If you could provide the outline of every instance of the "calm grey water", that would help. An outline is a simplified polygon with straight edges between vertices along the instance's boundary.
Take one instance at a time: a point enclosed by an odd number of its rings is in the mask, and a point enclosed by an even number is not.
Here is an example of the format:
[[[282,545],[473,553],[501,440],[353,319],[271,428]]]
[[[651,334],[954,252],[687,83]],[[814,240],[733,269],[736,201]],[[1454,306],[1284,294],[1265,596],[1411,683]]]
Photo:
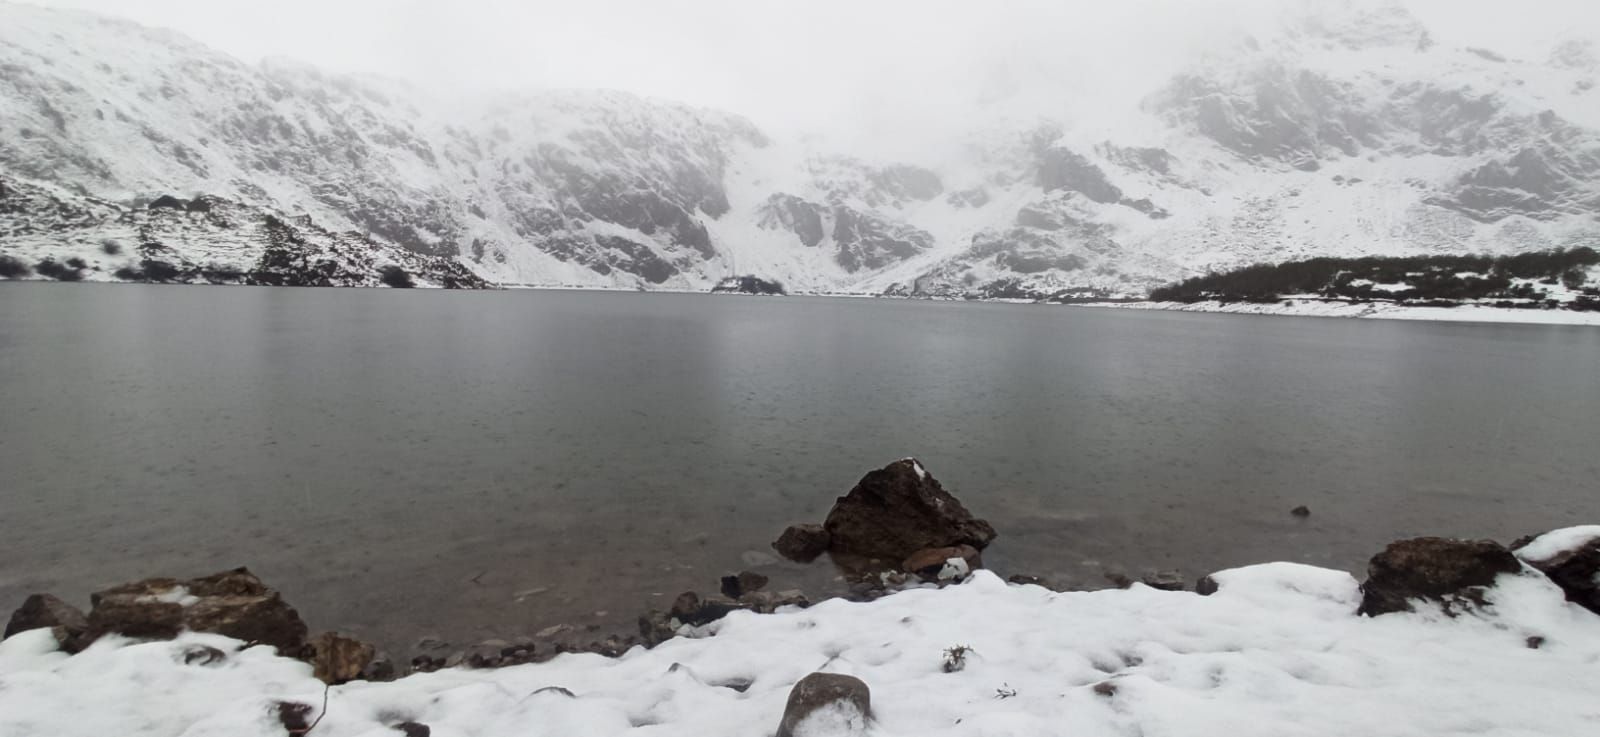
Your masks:
[[[765,562],[768,544],[788,522],[816,521],[865,471],[913,454],[1002,535],[987,557],[992,568],[1091,583],[1107,570],[1178,569],[1190,576],[1245,563],[1286,559],[1354,570],[1392,538],[1423,534],[1509,537],[1600,518],[1600,329],[1353,321],[926,302],[520,291],[485,293],[84,285],[1,284],[0,313],[0,610],[41,589],[81,601],[96,588],[151,575],[191,576],[247,563],[302,610],[315,629],[348,629],[400,649],[429,632],[457,642],[527,634],[557,623],[625,630],[641,610],[755,563],[783,584],[827,587],[832,570]],[[1314,510],[1308,521],[1287,514],[1300,503]]]

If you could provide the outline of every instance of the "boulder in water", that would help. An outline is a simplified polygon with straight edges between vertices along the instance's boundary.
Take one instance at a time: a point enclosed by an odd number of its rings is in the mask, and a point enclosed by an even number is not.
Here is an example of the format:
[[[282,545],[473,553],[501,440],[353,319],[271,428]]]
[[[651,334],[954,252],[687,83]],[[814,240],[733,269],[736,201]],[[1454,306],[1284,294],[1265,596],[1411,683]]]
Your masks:
[[[919,550],[967,545],[979,550],[987,546],[998,534],[987,521],[976,518],[915,459],[907,458],[867,474],[848,494],[837,499],[823,526],[829,535],[829,551],[889,561],[903,561]]]

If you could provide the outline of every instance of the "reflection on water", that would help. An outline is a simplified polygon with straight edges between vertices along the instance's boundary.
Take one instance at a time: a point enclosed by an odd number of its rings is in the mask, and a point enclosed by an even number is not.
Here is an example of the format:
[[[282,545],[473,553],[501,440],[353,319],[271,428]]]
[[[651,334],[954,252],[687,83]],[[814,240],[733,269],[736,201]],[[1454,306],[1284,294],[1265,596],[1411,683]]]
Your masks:
[[[1002,536],[986,557],[992,567],[1090,583],[1106,569],[1180,568],[1190,576],[1241,563],[1280,558],[1353,569],[1390,538],[1428,533],[1502,537],[1599,518],[1600,331],[1592,328],[1398,323],[894,301],[548,292],[480,293],[0,284],[0,506],[0,608],[42,589],[83,601],[91,589],[151,574],[191,575],[248,563],[320,628],[345,628],[393,644],[434,632],[456,641],[529,633],[558,622],[625,630],[639,610],[688,589],[714,590],[717,576],[757,564],[781,586],[829,587],[831,570],[770,563],[768,543],[789,522],[815,520],[868,469],[914,454]],[[1312,507],[1309,521],[1287,515],[1299,503]]]

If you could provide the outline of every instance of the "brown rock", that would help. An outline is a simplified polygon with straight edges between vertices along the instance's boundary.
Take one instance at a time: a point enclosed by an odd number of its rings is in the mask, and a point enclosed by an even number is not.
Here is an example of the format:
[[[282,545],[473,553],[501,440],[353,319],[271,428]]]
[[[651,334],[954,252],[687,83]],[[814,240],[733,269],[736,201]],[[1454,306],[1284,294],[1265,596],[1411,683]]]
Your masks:
[[[107,634],[119,634],[130,638],[161,640],[175,638],[184,629],[183,608],[179,603],[128,596],[110,595],[98,599],[88,616],[89,627],[83,639],[83,647]]]
[[[85,636],[85,644],[109,633],[144,639],[171,639],[184,629],[223,635],[275,647],[283,655],[298,658],[305,643],[307,628],[296,611],[246,569],[240,568],[204,577],[183,581],[167,578],[148,579],[95,593],[91,597],[93,606],[88,616],[89,629]]]
[[[268,595],[254,596],[218,596],[202,598],[199,602],[185,609],[184,624],[193,631],[216,633],[248,642],[254,642],[273,646],[283,655],[293,657],[299,653],[305,642],[307,628],[296,611],[275,592]]]
[[[311,660],[314,670],[314,677],[330,685],[336,685],[359,679],[374,659],[377,652],[372,645],[331,632],[321,634],[310,643]]]
[[[1549,557],[1538,559],[1524,557],[1522,551],[1534,538],[1519,540],[1520,545],[1514,543],[1513,550],[1527,564],[1543,573],[1563,590],[1568,600],[1600,615],[1600,537],[1596,537]]]
[[[825,521],[824,528],[830,537],[829,550],[870,558],[901,561],[919,550],[967,545],[981,550],[997,536],[990,523],[975,517],[914,459],[903,459],[866,475],[848,494],[838,499]]]
[[[796,562],[809,563],[828,550],[830,543],[830,536],[823,526],[812,524],[803,524],[789,526],[771,546],[783,557]]]
[[[901,569],[906,573],[916,575],[925,580],[932,581],[940,580],[941,573],[945,572],[948,561],[952,559],[960,559],[965,561],[968,571],[976,570],[982,567],[981,557],[977,549],[969,545],[923,549],[914,553],[902,562]],[[946,579],[964,579],[965,575],[947,576]]]
[[[1195,587],[1195,592],[1203,596],[1209,596],[1216,593],[1220,589],[1220,585],[1211,574],[1207,574],[1198,580]]]
[[[855,711],[863,723],[870,718],[870,688],[858,678],[842,674],[813,673],[801,679],[792,689],[776,737],[795,737],[796,730],[806,718],[818,710],[828,706],[838,704]]]
[[[26,599],[21,607],[14,612],[4,631],[2,639],[26,631],[43,628],[50,628],[59,645],[71,651],[88,628],[88,621],[83,612],[50,594],[34,594]]]
[[[1522,566],[1512,553],[1497,543],[1487,540],[1475,541],[1427,537],[1394,542],[1370,560],[1367,580],[1362,584],[1363,600],[1357,612],[1370,616],[1396,612],[1412,611],[1411,600],[1417,599],[1441,602],[1449,613],[1455,606],[1481,604],[1483,589],[1492,585],[1500,574],[1521,572]]]

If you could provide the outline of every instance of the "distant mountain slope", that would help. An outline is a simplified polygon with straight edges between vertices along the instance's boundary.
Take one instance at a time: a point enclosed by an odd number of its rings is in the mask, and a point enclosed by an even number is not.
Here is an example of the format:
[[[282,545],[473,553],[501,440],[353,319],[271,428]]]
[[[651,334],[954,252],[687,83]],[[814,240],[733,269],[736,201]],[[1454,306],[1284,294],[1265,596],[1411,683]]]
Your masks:
[[[205,195],[188,201],[166,195],[146,205],[130,207],[48,186],[0,178],[0,274],[15,278],[32,276],[69,281],[117,281],[298,286],[361,286],[483,288],[491,285],[453,258],[416,253],[351,232],[334,233],[303,217],[290,219],[245,203]]]
[[[96,16],[0,2],[0,176],[31,204],[53,199],[103,215],[97,222],[166,222],[175,214],[146,208],[161,195],[220,203],[242,220],[296,224],[316,251],[372,255],[339,283],[382,282],[374,269],[405,262],[425,282],[486,283],[704,290],[735,274],[777,280],[793,291],[993,296],[1130,295],[1208,270],[1321,256],[1499,253],[1596,244],[1600,214],[1600,94],[1594,44],[1569,39],[1544,59],[1516,60],[1490,50],[1442,45],[1400,7],[1331,5],[1289,18],[1273,36],[1246,40],[1197,61],[1124,111],[1085,103],[1087,123],[974,116],[974,132],[924,161],[867,160],[809,142],[776,140],[739,116],[613,92],[551,92],[444,102],[400,83],[327,74],[285,62],[250,66],[172,33]],[[72,231],[35,209],[10,209],[0,238],[0,253],[31,265],[44,258],[94,258],[107,224]],[[179,261],[200,267],[236,246],[196,217],[170,245]],[[253,267],[253,247],[229,268]],[[118,278],[90,269],[83,278]]]

